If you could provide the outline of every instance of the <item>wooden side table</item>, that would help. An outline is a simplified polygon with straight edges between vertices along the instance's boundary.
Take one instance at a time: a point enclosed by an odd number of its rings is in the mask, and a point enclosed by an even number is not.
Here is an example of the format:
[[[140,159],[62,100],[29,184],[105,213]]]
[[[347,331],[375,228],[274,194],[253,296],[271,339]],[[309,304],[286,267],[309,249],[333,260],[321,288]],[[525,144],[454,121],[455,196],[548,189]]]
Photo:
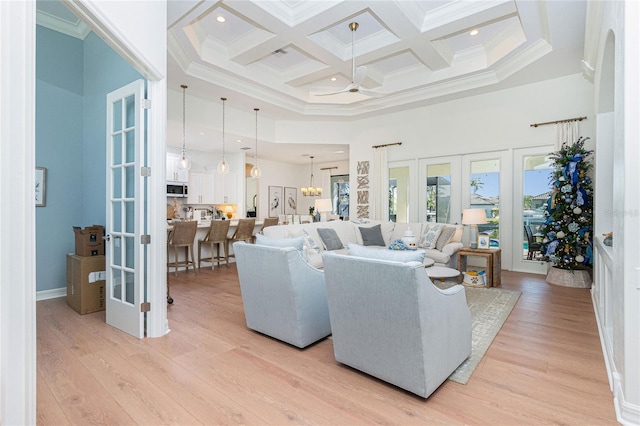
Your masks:
[[[458,250],[458,268],[461,274],[457,282],[461,282],[462,275],[467,269],[467,257],[482,257],[486,259],[486,269],[487,287],[495,287],[501,285],[501,248],[489,249],[473,249],[464,247]]]

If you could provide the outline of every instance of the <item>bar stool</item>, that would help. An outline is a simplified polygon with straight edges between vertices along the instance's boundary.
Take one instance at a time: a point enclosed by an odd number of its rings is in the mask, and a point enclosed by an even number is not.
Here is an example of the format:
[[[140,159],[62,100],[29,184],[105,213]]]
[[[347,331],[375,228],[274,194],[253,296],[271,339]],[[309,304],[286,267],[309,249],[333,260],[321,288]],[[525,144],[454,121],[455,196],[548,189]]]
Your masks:
[[[278,225],[279,221],[279,219],[277,218],[265,218],[263,221],[262,227],[261,228],[259,232],[261,233],[259,234],[263,234],[263,231],[266,227]]]
[[[177,222],[173,223],[173,230],[169,233],[167,245],[167,267],[169,272],[171,267],[175,267],[174,274],[177,276],[178,267],[184,266],[187,272],[190,265],[196,273],[195,267],[194,242],[197,229],[197,221],[186,221],[184,222]],[[178,255],[178,248],[184,248],[185,254],[185,260],[179,260]],[[173,249],[174,260],[170,262],[170,249]]]
[[[211,269],[214,270],[214,262],[217,262],[217,265],[220,266],[221,254],[221,246],[223,244],[226,263],[228,266],[228,247],[226,244],[228,233],[230,225],[230,221],[226,220],[212,220],[209,228],[204,238],[198,240],[198,268],[201,268],[201,261],[211,262]],[[209,245],[211,256],[204,258],[202,256],[202,245]]]
[[[232,237],[227,238],[226,243],[226,253],[229,253],[229,246],[237,241],[245,241],[248,243],[253,243],[254,236],[253,233],[255,225],[255,218],[251,218],[249,219],[239,219],[237,227]],[[229,254],[228,257],[235,257],[235,254]]]

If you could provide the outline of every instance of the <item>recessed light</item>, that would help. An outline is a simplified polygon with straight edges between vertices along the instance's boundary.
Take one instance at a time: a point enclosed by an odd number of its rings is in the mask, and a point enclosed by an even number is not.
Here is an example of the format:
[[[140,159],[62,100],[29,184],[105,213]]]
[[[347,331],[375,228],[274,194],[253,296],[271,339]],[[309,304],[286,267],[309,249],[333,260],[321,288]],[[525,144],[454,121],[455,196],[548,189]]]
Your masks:
[[[237,139],[236,141],[237,143],[241,143],[244,142],[240,139]]]
[[[221,23],[222,23],[226,22],[226,18],[222,15],[218,15],[216,18],[217,21]]]
[[[336,77],[332,77],[330,80],[333,82],[334,82],[338,79]]]
[[[199,132],[200,135],[205,135],[205,132]]]
[[[341,154],[345,152],[343,150],[339,150],[337,151],[333,151],[334,154]]]
[[[470,31],[469,35],[471,36],[475,36],[479,34],[479,30],[477,29],[473,29],[475,30]]]

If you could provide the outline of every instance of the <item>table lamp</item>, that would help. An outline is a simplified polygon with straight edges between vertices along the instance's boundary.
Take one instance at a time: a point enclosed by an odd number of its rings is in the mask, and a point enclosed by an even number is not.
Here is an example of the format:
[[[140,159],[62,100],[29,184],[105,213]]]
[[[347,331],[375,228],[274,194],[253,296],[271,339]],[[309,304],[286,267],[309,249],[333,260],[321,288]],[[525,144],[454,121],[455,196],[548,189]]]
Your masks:
[[[314,207],[315,205],[315,210],[319,212],[321,216],[321,222],[323,222],[327,221],[327,212],[333,211],[332,210],[332,203],[331,199],[316,199],[315,202]]]
[[[224,209],[224,213],[225,212],[228,219],[231,219],[233,215],[234,211],[233,207],[231,205],[227,205]]]
[[[464,209],[462,215],[462,225],[470,225],[471,232],[470,241],[470,246],[473,250],[477,248],[478,240],[478,224],[487,224],[485,209]]]

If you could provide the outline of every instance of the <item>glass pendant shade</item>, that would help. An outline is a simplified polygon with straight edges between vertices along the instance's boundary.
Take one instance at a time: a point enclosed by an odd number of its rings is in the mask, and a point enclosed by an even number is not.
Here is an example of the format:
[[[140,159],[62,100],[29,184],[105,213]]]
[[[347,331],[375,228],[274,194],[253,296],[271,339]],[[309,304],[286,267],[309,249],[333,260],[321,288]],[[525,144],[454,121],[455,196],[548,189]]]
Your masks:
[[[254,164],[252,168],[251,167],[250,176],[253,178],[257,178],[261,177],[261,171],[257,164]]]
[[[229,166],[226,161],[225,148],[225,102],[228,98],[222,97],[221,99],[223,104],[222,105],[222,156],[220,160],[217,165],[217,172],[224,175],[229,173]]]
[[[217,172],[220,174],[228,174],[229,170],[229,166],[226,160],[225,156],[223,156],[220,160],[217,165]]]
[[[190,156],[184,152],[183,151],[180,161],[179,165],[179,169],[184,170],[190,170],[192,164]]]
[[[183,129],[182,142],[182,153],[180,162],[178,168],[182,170],[190,170],[192,164],[190,158],[186,152],[186,88],[189,86],[184,85],[180,85],[183,90],[183,116],[182,125]]]

